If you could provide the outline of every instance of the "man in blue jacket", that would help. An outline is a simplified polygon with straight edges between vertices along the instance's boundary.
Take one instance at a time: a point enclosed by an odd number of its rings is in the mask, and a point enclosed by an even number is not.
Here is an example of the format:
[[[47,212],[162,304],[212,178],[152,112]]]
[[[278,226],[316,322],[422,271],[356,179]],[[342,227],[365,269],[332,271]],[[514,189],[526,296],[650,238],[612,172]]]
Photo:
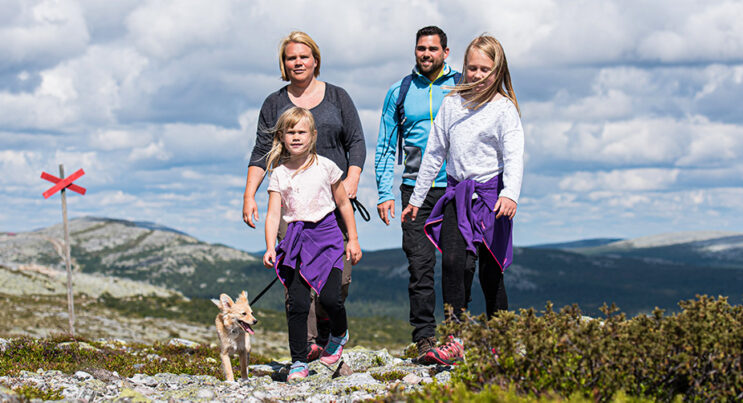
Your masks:
[[[454,86],[462,76],[444,62],[449,53],[446,34],[439,27],[429,26],[417,31],[415,49],[416,65],[411,74],[392,85],[387,94],[384,102],[375,156],[375,170],[379,199],[377,209],[381,220],[388,225],[395,212],[395,197],[393,192],[395,153],[404,153],[405,161],[401,189],[402,208],[405,208],[413,191],[430,130],[444,96],[449,92],[441,86]],[[424,233],[423,225],[436,202],[444,193],[446,186],[446,168],[444,164],[418,213],[416,220],[402,223],[403,238],[402,245],[408,259],[409,280],[410,324],[414,327],[412,338],[418,348],[418,361],[422,360],[426,353],[436,345],[435,338],[436,323],[434,313],[436,303],[434,285],[435,249]]]

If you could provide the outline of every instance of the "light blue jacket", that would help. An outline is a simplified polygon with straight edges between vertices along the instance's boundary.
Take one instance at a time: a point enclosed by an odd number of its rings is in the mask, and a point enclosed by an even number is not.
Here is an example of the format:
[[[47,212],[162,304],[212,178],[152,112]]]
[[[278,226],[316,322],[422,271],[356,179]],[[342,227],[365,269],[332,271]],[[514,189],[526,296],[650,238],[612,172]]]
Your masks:
[[[414,186],[431,127],[444,97],[449,91],[441,87],[457,85],[454,79],[455,71],[446,63],[440,76],[433,83],[424,75],[418,73],[417,68],[412,71],[414,76],[404,102],[404,107],[406,118],[403,128],[404,168],[402,184]],[[398,142],[398,128],[396,116],[396,106],[402,79],[390,88],[385,98],[380,125],[375,156],[375,172],[379,197],[378,204],[395,198],[393,192],[394,172]],[[446,164],[444,163],[437,177],[434,181],[432,187],[446,187]]]

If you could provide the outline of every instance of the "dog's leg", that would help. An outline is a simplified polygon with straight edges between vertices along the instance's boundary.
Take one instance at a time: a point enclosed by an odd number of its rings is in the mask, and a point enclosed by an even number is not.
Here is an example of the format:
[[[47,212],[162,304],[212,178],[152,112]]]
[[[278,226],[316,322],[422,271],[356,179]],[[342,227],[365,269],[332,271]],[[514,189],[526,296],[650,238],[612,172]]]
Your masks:
[[[248,369],[250,353],[251,349],[250,338],[249,334],[245,333],[244,336],[242,346],[239,346],[239,355],[241,375],[242,379],[247,379],[248,375]]]
[[[225,353],[221,353],[221,357],[223,369],[225,376],[225,380],[228,381],[234,381],[234,377],[231,363],[229,355]]]
[[[241,376],[242,379],[245,380],[248,378],[248,367],[249,355],[245,350],[241,351],[240,350],[239,357]]]

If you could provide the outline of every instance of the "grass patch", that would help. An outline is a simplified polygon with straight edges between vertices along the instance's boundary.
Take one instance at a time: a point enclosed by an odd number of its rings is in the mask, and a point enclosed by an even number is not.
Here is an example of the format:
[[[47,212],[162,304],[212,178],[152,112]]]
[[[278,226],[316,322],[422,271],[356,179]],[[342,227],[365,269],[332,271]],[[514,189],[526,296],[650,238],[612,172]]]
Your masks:
[[[11,340],[0,355],[0,376],[18,376],[21,371],[35,371],[40,368],[47,370],[57,370],[71,375],[78,371],[89,371],[93,369],[101,369],[118,372],[121,376],[130,377],[137,373],[152,375],[159,373],[168,373],[194,375],[210,375],[223,380],[218,349],[202,345],[195,347],[176,346],[158,343],[150,346],[142,344],[112,345],[104,342],[94,342],[82,339],[75,339],[65,335],[57,335],[47,339],[20,338]],[[267,364],[273,360],[259,354],[251,353],[250,364]],[[232,357],[233,368],[239,373],[239,362],[237,357]]]

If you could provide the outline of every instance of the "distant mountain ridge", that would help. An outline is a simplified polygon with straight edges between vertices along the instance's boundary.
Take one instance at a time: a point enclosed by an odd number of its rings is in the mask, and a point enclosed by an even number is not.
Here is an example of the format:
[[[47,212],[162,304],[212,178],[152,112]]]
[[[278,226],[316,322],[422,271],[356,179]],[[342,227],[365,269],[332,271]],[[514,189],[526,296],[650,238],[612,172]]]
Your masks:
[[[505,279],[511,309],[534,307],[541,310],[548,299],[558,307],[576,303],[588,314],[597,314],[601,304],[614,302],[629,315],[651,311],[656,306],[675,311],[677,302],[701,294],[730,296],[732,303],[740,303],[743,283],[743,233],[706,233],[674,234],[642,238],[634,243],[630,240],[595,239],[514,249],[514,263],[506,270]],[[263,267],[259,257],[227,246],[202,242],[179,231],[155,224],[103,218],[88,217],[70,221],[74,270],[91,275],[128,279],[172,290],[192,298],[213,298],[224,292],[234,296],[244,289],[253,297],[275,277],[274,271]],[[362,260],[354,269],[347,309],[351,316],[388,316],[404,319],[408,316],[407,261],[401,248],[377,251],[366,251]],[[61,271],[61,224],[41,230],[15,234],[0,234],[0,266],[12,269],[21,265],[35,265]],[[283,286],[276,285],[259,301],[260,307],[282,310],[284,302]],[[476,275],[470,308],[475,313],[483,312],[484,306]],[[437,314],[441,317],[440,265],[436,267]]]

